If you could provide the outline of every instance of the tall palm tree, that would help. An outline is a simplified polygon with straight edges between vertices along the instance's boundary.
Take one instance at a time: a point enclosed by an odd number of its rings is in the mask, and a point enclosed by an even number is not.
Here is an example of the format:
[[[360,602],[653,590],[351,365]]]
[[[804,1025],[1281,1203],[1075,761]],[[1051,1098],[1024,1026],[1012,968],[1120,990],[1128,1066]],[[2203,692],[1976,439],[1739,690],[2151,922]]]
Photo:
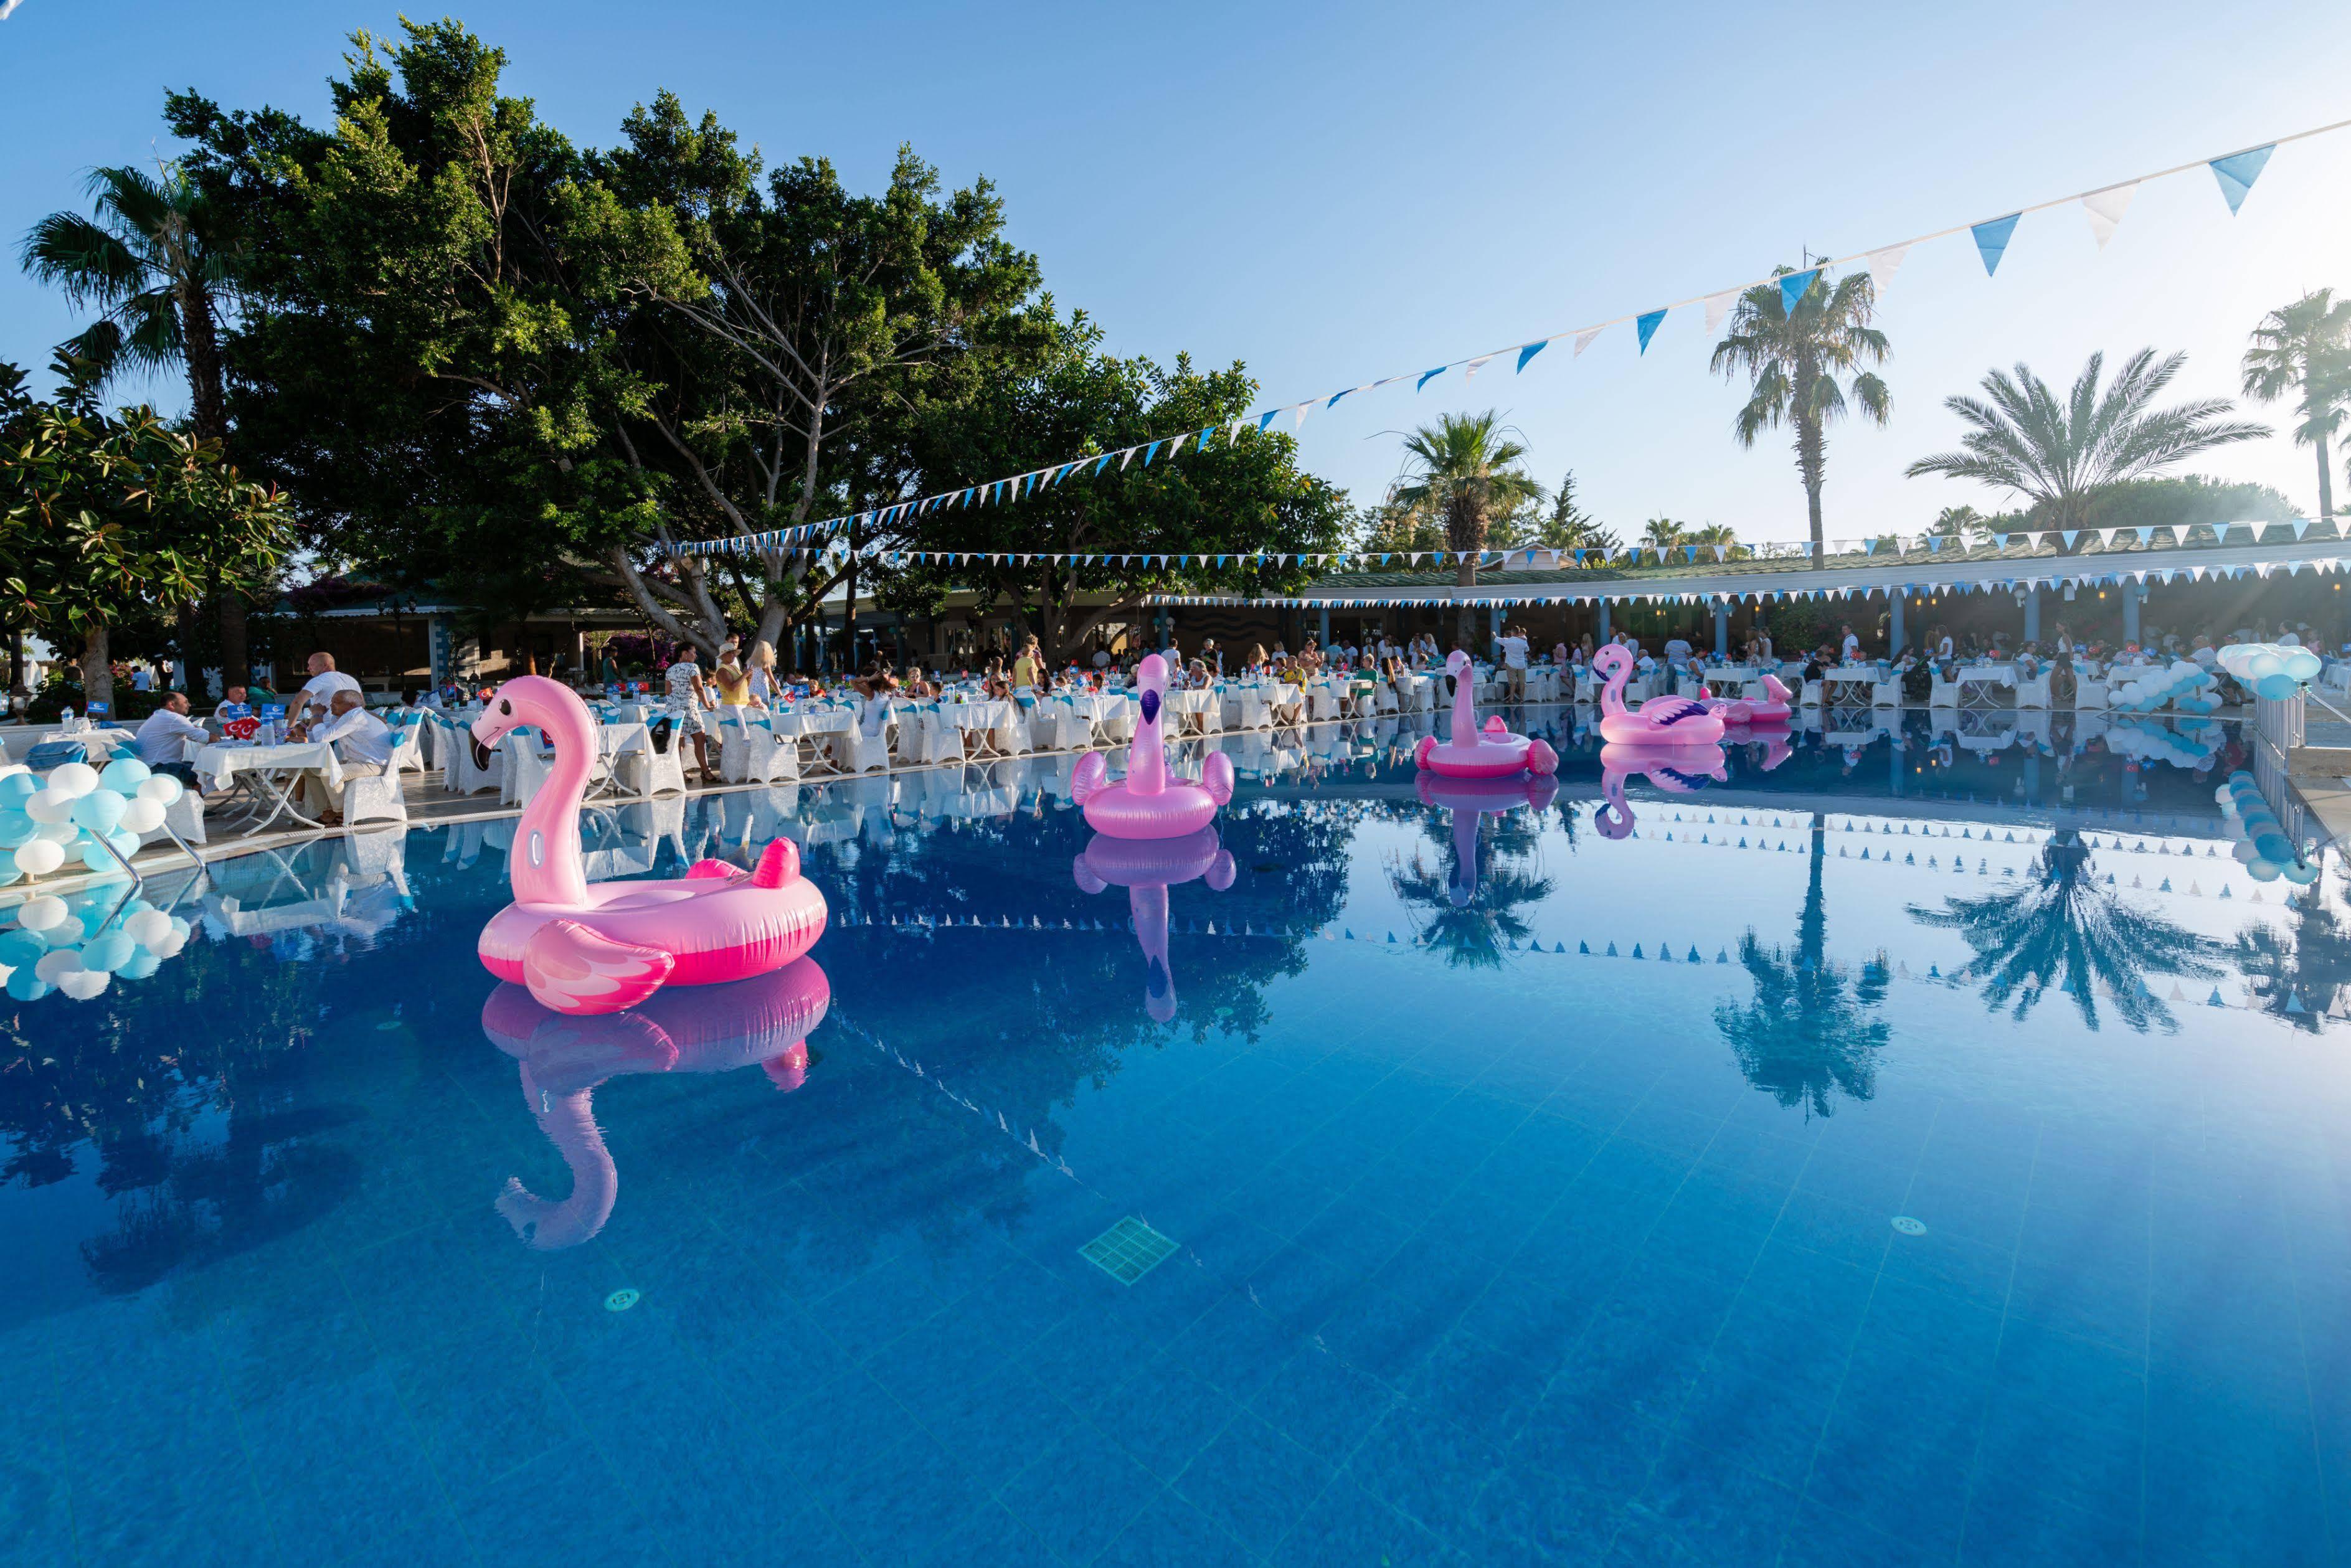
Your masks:
[[[1731,525],[1715,523],[1705,525],[1686,534],[1687,542],[1708,547],[1721,547],[1727,558],[1737,559],[1748,553],[1739,541],[1736,530]]]
[[[2316,448],[2319,512],[2322,518],[2333,515],[2329,442],[2343,423],[2351,394],[2351,300],[2335,302],[2331,289],[2322,288],[2268,314],[2254,329],[2241,364],[2243,394],[2264,402],[2274,402],[2290,392],[2300,392],[2294,441]]]
[[[1792,425],[1797,466],[1806,492],[1814,570],[1825,568],[1825,553],[1821,498],[1825,462],[1825,427],[1853,411],[1881,427],[1890,419],[1890,392],[1883,381],[1865,366],[1882,364],[1890,353],[1886,337],[1870,325],[1874,313],[1874,286],[1866,273],[1855,273],[1831,284],[1823,277],[1815,277],[1790,311],[1777,281],[1745,290],[1733,311],[1727,334],[1712,351],[1711,369],[1729,378],[1744,372],[1750,378],[1750,396],[1734,418],[1734,435],[1742,447],[1751,448],[1765,432]],[[1794,270],[1782,266],[1774,277],[1789,276]]]
[[[1688,540],[1687,531],[1682,523],[1663,516],[1650,518],[1643,527],[1643,543],[1662,558],[1666,551]]]
[[[1747,1081],[1787,1107],[1805,1106],[1807,1114],[1833,1115],[1836,1094],[1865,1101],[1874,1094],[1876,1058],[1890,1039],[1889,1026],[1874,1012],[1885,998],[1889,977],[1882,956],[1863,965],[1857,977],[1850,979],[1825,956],[1825,818],[1816,811],[1812,819],[1810,878],[1793,950],[1763,947],[1752,927],[1742,936],[1739,956],[1753,985],[1754,1000],[1744,1009],[1719,1004],[1715,1021],[1732,1048]]]
[[[1543,497],[1541,485],[1520,465],[1528,452],[1523,443],[1508,437],[1496,410],[1482,413],[1442,415],[1437,425],[1419,427],[1405,439],[1406,476],[1391,493],[1394,503],[1442,520],[1449,550],[1464,552],[1457,571],[1457,584],[1466,589],[1475,585],[1477,568],[1474,553],[1485,548],[1489,524]],[[1460,605],[1456,637],[1462,649],[1475,649],[1475,609],[1465,596]]]
[[[2196,400],[2164,410],[2150,406],[2186,361],[2183,352],[2158,361],[2151,348],[2131,355],[2102,393],[2103,353],[2093,353],[2064,401],[2021,361],[2011,374],[1993,370],[1981,382],[1985,399],[1952,395],[1945,405],[1970,427],[1959,450],[1929,455],[1911,463],[1905,474],[1971,479],[2028,497],[2059,531],[2079,529],[2088,501],[2110,486],[2147,476],[2202,452],[2273,434],[2262,424],[2225,419],[2234,406],[2226,399]]]
[[[87,178],[94,215],[57,211],[38,221],[23,239],[20,262],[35,279],[59,287],[73,305],[98,307],[99,319],[62,346],[67,359],[81,367],[93,390],[127,372],[183,369],[190,389],[190,428],[199,441],[223,443],[227,433],[224,368],[219,335],[221,308],[242,256],[228,214],[172,163],[152,175],[131,167],[98,168]],[[225,685],[244,680],[246,656],[246,610],[238,593],[221,594],[222,667]]]
[[[2176,1027],[2168,1010],[2146,984],[2148,975],[2210,979],[2220,972],[2207,958],[2210,943],[2159,915],[2131,907],[2095,882],[2090,850],[2075,829],[2053,832],[2033,879],[1980,897],[1947,899],[1941,910],[1910,907],[1910,916],[1927,925],[1958,931],[1976,954],[1971,964],[1988,1007],[2022,1019],[2053,987],[2072,998],[2085,1025],[2097,1029],[2096,987],[2106,986],[2116,1015],[2134,1030]]]

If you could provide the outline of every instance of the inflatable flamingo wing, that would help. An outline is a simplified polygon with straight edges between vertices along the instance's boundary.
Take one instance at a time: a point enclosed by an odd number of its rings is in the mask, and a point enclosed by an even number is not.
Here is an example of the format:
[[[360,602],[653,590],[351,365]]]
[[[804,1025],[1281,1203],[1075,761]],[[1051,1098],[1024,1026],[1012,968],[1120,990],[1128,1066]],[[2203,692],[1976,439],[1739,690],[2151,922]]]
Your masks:
[[[1203,766],[1202,787],[1217,807],[1221,808],[1232,800],[1236,784],[1236,775],[1230,758],[1221,750],[1208,753]]]
[[[1453,779],[1504,778],[1556,772],[1557,756],[1545,742],[1511,733],[1499,716],[1493,716],[1480,730],[1475,716],[1475,676],[1468,655],[1458,649],[1448,657],[1447,668],[1454,687],[1448,741],[1439,742],[1432,736],[1423,737],[1415,748],[1416,764],[1425,771]]]

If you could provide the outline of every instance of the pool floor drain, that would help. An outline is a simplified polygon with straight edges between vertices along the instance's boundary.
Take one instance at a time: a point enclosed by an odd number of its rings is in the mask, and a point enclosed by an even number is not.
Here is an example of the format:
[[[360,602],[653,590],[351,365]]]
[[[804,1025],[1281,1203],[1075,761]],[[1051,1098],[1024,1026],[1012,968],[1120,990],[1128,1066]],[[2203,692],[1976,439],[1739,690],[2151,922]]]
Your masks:
[[[632,1288],[623,1288],[610,1294],[604,1301],[605,1309],[611,1312],[624,1312],[634,1306],[641,1299],[640,1291]]]
[[[1901,1234],[1913,1237],[1925,1235],[1928,1228],[1921,1220],[1907,1216],[1898,1216],[1892,1219],[1893,1228]]]
[[[1128,1217],[1081,1249],[1081,1255],[1123,1285],[1133,1284],[1176,1251],[1177,1244],[1137,1218]]]

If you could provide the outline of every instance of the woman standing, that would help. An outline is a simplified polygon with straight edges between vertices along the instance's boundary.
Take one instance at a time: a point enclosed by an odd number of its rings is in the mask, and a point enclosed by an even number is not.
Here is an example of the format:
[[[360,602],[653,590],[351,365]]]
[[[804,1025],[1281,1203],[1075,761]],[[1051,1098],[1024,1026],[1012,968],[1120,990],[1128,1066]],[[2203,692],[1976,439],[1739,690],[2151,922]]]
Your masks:
[[[718,782],[708,756],[708,730],[705,714],[712,705],[693,643],[682,644],[666,673],[664,710],[672,723],[674,737],[691,737],[698,767],[705,782]]]

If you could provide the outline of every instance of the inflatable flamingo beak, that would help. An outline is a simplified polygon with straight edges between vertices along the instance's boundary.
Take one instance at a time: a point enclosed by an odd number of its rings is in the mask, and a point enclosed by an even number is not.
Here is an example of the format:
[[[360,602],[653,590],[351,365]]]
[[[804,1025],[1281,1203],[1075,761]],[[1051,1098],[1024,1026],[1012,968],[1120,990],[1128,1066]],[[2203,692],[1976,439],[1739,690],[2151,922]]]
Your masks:
[[[483,712],[469,727],[473,758],[476,768],[487,768],[491,761],[491,748],[521,722],[515,713],[511,700],[493,693]]]
[[[1143,722],[1147,725],[1156,722],[1161,709],[1162,700],[1160,693],[1155,690],[1146,689],[1141,694],[1140,702]]]

